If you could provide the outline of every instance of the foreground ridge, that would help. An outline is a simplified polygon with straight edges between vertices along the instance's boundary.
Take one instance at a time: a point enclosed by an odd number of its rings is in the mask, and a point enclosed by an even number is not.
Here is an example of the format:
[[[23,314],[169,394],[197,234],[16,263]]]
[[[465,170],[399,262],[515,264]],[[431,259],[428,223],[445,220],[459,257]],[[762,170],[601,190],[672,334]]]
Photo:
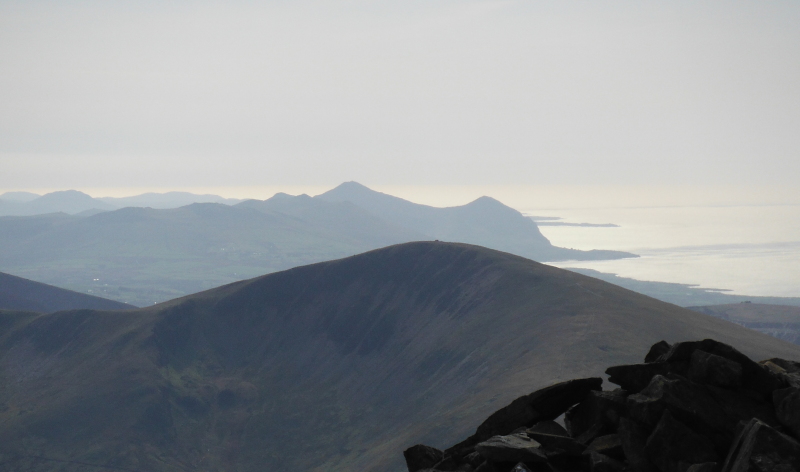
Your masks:
[[[800,363],[776,358],[756,363],[729,345],[710,339],[672,344],[662,341],[653,345],[642,364],[614,366],[606,370],[609,381],[621,387],[611,391],[601,391],[602,378],[579,379],[556,384],[521,397],[489,416],[468,439],[444,451],[423,445],[415,445],[403,451],[409,472],[437,471],[486,472],[586,471],[601,472],[631,471],[654,472],[777,472],[800,471]],[[563,414],[564,426],[554,421]]]

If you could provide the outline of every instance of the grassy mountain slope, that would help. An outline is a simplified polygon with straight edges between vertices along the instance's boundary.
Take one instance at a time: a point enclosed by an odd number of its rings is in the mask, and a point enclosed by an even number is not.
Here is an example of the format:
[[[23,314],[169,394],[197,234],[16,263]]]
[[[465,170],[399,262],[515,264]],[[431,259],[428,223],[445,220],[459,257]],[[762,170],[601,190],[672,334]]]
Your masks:
[[[374,191],[355,182],[347,182],[314,198],[330,201],[350,202],[392,223],[427,235],[432,239],[461,242],[485,246],[519,255],[539,261],[617,259],[635,255],[619,251],[583,251],[555,247],[542,235],[534,221],[511,208],[490,197],[482,197],[466,205],[444,208],[440,208],[417,204],[389,195]]]
[[[466,437],[480,420],[515,397],[556,381],[601,373],[607,365],[636,362],[652,343],[711,337],[733,344],[755,359],[771,357],[800,358],[800,348],[725,321],[660,302],[601,281],[497,251],[463,244],[420,242],[389,247],[345,259],[305,266],[229,285],[133,312],[70,311],[46,315],[2,313],[0,324],[0,462],[16,470],[73,470],[66,460],[146,471],[220,470],[384,470],[402,463],[398,451],[418,441],[444,447]]]
[[[134,306],[102,298],[72,291],[18,277],[0,272],[0,309],[40,312],[45,313],[67,310],[80,309],[111,310],[123,310],[136,308]]]

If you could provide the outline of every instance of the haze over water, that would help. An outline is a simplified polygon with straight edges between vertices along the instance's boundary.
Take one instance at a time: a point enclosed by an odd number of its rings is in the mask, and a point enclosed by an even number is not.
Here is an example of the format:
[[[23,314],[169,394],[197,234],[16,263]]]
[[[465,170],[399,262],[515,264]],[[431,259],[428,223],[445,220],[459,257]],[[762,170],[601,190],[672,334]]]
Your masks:
[[[541,231],[555,245],[580,249],[609,249],[630,251],[639,254],[640,258],[609,261],[551,263],[562,268],[588,268],[641,280],[695,284],[708,288],[728,289],[737,294],[748,295],[800,297],[800,205],[775,205],[771,206],[710,206],[643,208],[613,208],[538,210],[525,210],[540,216],[560,216],[566,222],[613,223],[621,226],[615,227],[540,226]]]

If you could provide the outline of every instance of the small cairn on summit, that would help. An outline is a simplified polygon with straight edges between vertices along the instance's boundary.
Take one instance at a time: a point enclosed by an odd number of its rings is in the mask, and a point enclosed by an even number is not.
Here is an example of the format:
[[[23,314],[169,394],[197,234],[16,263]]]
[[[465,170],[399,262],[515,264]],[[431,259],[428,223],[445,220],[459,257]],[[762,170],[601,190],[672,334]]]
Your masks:
[[[608,368],[609,381],[621,387],[611,391],[601,391],[602,378],[577,379],[553,385],[519,398],[487,418],[471,437],[443,451],[424,445],[411,446],[404,453],[409,472],[459,471],[464,472],[496,472],[581,471],[604,472],[800,472],[800,363],[776,358],[756,363],[732,347],[713,339],[668,345],[664,340],[652,346],[643,364],[623,365]],[[554,421],[563,414],[566,428]]]

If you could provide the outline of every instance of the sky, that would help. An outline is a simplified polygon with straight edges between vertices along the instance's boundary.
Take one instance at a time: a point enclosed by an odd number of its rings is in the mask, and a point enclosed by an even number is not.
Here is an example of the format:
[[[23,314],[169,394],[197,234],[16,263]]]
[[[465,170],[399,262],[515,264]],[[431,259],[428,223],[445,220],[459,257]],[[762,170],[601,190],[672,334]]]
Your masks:
[[[800,1],[436,1],[231,1],[227,2],[149,1],[0,1],[0,191],[73,188],[138,189],[329,187],[350,179],[386,189],[418,186],[514,188],[544,186],[682,186],[796,190],[800,155]]]

